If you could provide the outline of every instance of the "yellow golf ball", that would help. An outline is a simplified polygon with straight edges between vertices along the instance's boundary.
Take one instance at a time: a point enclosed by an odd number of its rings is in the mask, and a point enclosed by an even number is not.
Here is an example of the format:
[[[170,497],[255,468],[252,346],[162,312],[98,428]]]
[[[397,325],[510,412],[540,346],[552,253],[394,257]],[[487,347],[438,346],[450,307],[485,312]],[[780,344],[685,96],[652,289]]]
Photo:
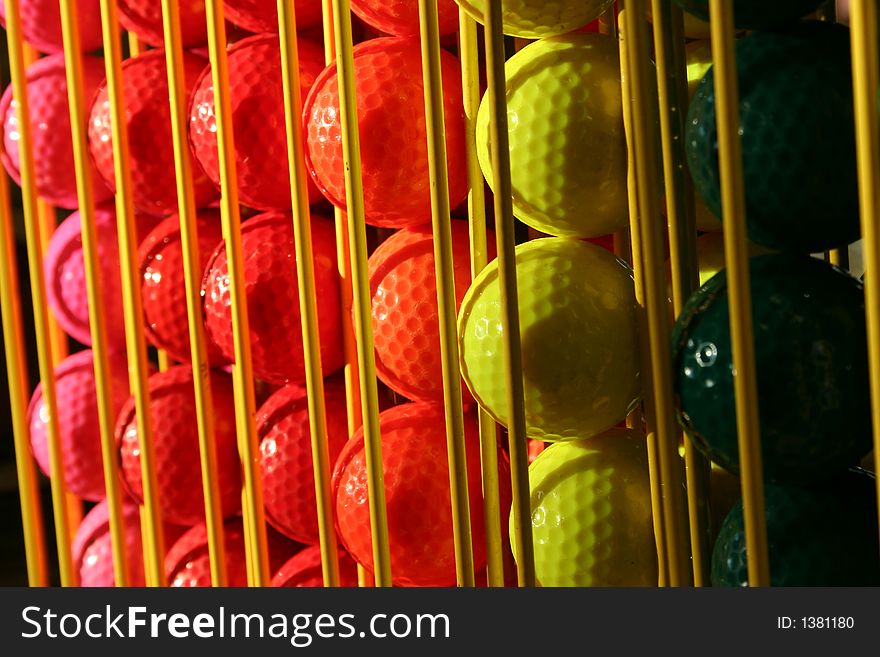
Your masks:
[[[518,246],[516,253],[523,380],[528,437],[546,441],[572,440],[592,436],[620,422],[637,403],[641,393],[639,346],[633,278],[628,266],[609,252],[593,244],[566,238],[543,238]],[[497,260],[478,275],[464,298],[459,317],[459,337],[462,375],[477,402],[504,426],[509,422],[503,359],[504,339]]]
[[[610,234],[628,225],[627,196],[627,153],[622,111],[618,42],[614,38],[598,34],[574,33],[535,41],[521,50],[506,63],[507,99],[514,213],[523,222],[542,232],[555,236],[590,237]],[[495,189],[490,148],[488,101],[484,98],[477,119],[477,140],[480,165],[490,186]]]
[[[529,38],[539,38],[566,33],[584,26],[597,18],[613,4],[613,0],[502,0],[502,17],[505,35]],[[484,0],[455,0],[459,5],[478,22],[483,23],[485,4]]]
[[[534,542],[536,576],[542,586],[657,586],[658,560],[654,535],[646,443],[646,436],[633,430],[616,428],[589,439],[552,445],[541,454],[529,468],[531,519]],[[513,519],[511,514],[511,542],[513,546]]]

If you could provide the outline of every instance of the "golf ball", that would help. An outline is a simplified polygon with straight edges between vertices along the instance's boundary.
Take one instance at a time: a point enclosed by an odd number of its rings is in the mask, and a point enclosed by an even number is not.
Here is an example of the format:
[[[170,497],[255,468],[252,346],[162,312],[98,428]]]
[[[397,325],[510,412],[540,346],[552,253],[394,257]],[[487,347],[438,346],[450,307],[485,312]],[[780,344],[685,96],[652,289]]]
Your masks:
[[[148,44],[161,48],[164,44],[164,37],[162,11],[162,3],[155,0],[118,0],[119,21],[123,28],[134,33]],[[179,2],[181,36],[184,47],[192,47],[207,43],[207,20],[204,2]]]
[[[860,281],[824,262],[805,256],[774,254],[750,259],[756,373],[764,473],[772,481],[799,483],[830,477],[858,462],[872,447],[864,297]],[[739,468],[734,397],[734,384],[726,271],[720,272],[691,297],[676,324],[673,336],[675,382],[680,422],[699,449],[711,459],[733,473]]]
[[[364,21],[382,32],[396,36],[415,37],[420,37],[419,14],[418,0],[351,0],[351,10]],[[458,7],[453,0],[438,0],[437,4],[439,23],[439,31],[441,35],[453,34],[459,30],[459,16]]]
[[[406,38],[379,38],[362,43],[354,48],[354,70],[363,175],[363,185],[366,223],[376,226],[397,228],[431,222],[430,182],[420,41]],[[304,105],[304,119],[307,131],[307,161],[313,178],[324,195],[339,208],[345,209],[345,170],[336,68],[332,66],[324,70],[315,83]],[[441,56],[450,204],[455,207],[465,199],[468,190],[464,135],[465,131],[460,68],[457,58],[444,51]]]
[[[179,362],[189,363],[191,359],[189,325],[179,215],[173,215],[160,223],[141,243],[139,250],[140,273],[146,337],[152,345],[167,352],[172,359]],[[196,222],[200,263],[198,269],[200,274],[196,282],[200,286],[201,275],[218,244],[222,242],[220,212],[215,210],[202,210],[197,214]],[[225,364],[226,360],[217,345],[207,338],[206,343],[210,363],[217,365]]]
[[[597,18],[613,4],[613,0],[555,0],[551,1],[541,0],[502,0],[501,7],[504,31],[506,35],[528,38],[539,38],[557,35],[572,31],[584,26]],[[478,22],[483,23],[485,7],[485,0],[455,0],[459,5]]]
[[[273,577],[271,587],[324,587],[321,552],[319,546],[313,546],[304,549],[294,556],[281,567]],[[352,557],[340,549],[338,553],[339,573],[339,587],[358,587],[357,567]]]
[[[806,23],[772,32],[754,32],[736,43],[747,228],[750,240],[775,249],[812,253],[846,245],[856,240],[860,235],[849,29],[828,23]],[[698,88],[689,108],[686,136],[687,161],[697,190],[709,209],[720,218],[722,214],[713,68],[709,70]]]
[[[589,439],[554,444],[541,453],[529,468],[532,531],[534,537],[536,577],[542,586],[657,586],[658,562],[654,533],[646,441],[646,436],[633,430],[615,428]],[[511,541],[513,545],[513,522],[511,517]]]
[[[126,105],[125,118],[129,140],[133,205],[143,212],[163,216],[178,211],[178,203],[165,52],[154,50],[123,62],[122,69]],[[94,163],[111,189],[116,189],[111,113],[107,87],[103,86],[93,100],[88,127],[90,153]],[[197,163],[192,164],[192,182],[196,207],[205,207],[217,198],[218,192]],[[197,80],[208,62],[198,57],[187,53],[184,57],[184,69],[186,77],[186,94],[190,96]]]
[[[85,350],[65,358],[55,368],[56,409],[65,485],[69,491],[89,501],[99,501],[105,496],[103,463],[92,350]],[[48,440],[49,414],[44,402],[41,382],[34,391],[28,409],[28,421],[32,453],[43,474],[51,476]],[[111,358],[109,389],[110,393],[111,413],[116,414],[128,397],[128,381],[124,359],[117,356]]]
[[[574,33],[532,42],[507,61],[505,68],[514,214],[529,226],[550,235],[580,237],[592,237],[609,234],[626,227],[629,221],[627,197],[627,152],[621,95],[619,49],[616,38],[598,34]],[[490,111],[488,99],[484,98],[479,111],[477,123],[478,156],[482,170],[490,186],[495,189],[490,148]]]
[[[277,36],[262,35],[247,38],[230,47],[228,56],[229,70],[229,90],[235,134],[236,170],[241,204],[263,211],[290,209],[292,205],[285,124],[284,96],[279,41]],[[195,154],[203,169],[219,189],[220,185],[220,167],[212,76],[210,68],[204,70],[195,85],[190,112],[190,140]],[[324,67],[324,54],[321,46],[301,38],[298,43],[299,61],[299,78],[303,98]],[[310,179],[309,184],[309,199],[313,202],[323,198]]]
[[[372,313],[377,372],[380,379],[394,391],[410,400],[443,401],[442,369],[433,237],[430,225],[398,230],[371,255],[369,263]],[[466,222],[452,221],[452,231],[456,302],[459,307],[471,281],[469,230]],[[494,259],[494,233],[489,232],[489,259]]]
[[[764,0],[737,0],[734,4],[734,19],[736,27],[740,29],[760,29],[794,22],[817,9],[822,4],[822,0],[775,0],[769,3]],[[709,21],[709,0],[674,0],[682,9],[703,21]]]
[[[58,54],[40,59],[28,67],[26,72],[34,167],[34,181],[38,195],[49,203],[62,208],[75,209],[78,205],[78,200],[70,122],[64,55]],[[10,84],[0,101],[0,118],[3,122],[4,148],[0,157],[6,170],[16,183],[21,184],[19,148],[20,136],[17,107]],[[87,55],[82,57],[84,97],[91,98],[103,83],[105,74],[103,58]],[[107,188],[93,163],[88,163],[95,203],[100,203],[112,198],[112,192]]]
[[[19,0],[22,33],[25,41],[39,51],[45,53],[61,52],[63,48],[60,8],[57,0]],[[79,0],[76,5],[81,47],[84,52],[92,51],[101,47],[103,42],[102,37],[99,0]],[[0,24],[6,29],[6,13],[5,2],[0,2]]]
[[[292,219],[289,214],[271,213],[255,217],[242,224],[241,236],[243,259],[243,275],[249,315],[253,372],[256,378],[273,384],[300,383],[306,381]],[[333,221],[313,215],[311,221],[322,374],[328,376],[342,367],[344,363],[341,323],[341,304],[339,276],[337,268],[335,232]],[[230,286],[225,244],[221,244],[212,256],[203,280],[203,297],[207,331],[229,361],[234,361],[234,349],[231,315]]]
[[[598,434],[623,419],[636,405],[641,395],[640,364],[636,303],[632,272],[625,263],[595,244],[564,238],[541,238],[516,247],[516,256],[523,379],[527,435],[543,441],[574,440]],[[474,281],[462,303],[459,318],[459,339],[462,374],[476,401],[501,424],[508,425],[508,409],[503,360],[505,331],[502,316],[497,261],[490,264]]]
[[[158,482],[158,499],[163,520],[172,524],[192,525],[203,520],[205,515],[192,369],[188,366],[177,366],[151,376],[148,383],[155,465]],[[233,391],[231,377],[223,372],[215,370],[210,373],[217,466],[221,505],[224,516],[232,515],[239,510],[241,502],[241,468],[236,443]],[[143,502],[139,433],[134,400],[130,398],[119,414],[116,426],[116,438],[120,451],[121,473],[124,485],[138,502]]]
[[[276,0],[224,0],[225,13],[226,19],[252,33],[277,33],[279,28],[278,21]],[[297,31],[301,31],[321,24],[322,18],[322,0],[294,0]]]
[[[444,409],[442,405],[421,402],[397,406],[379,415],[392,575],[395,586],[452,586],[457,581],[454,558],[452,517]],[[372,571],[373,564],[363,429],[352,437],[337,460],[333,478],[333,497],[335,501],[337,529],[342,543],[358,563]],[[465,418],[465,440],[467,455],[467,475],[475,570],[480,571],[486,564],[484,519],[482,505],[479,438],[475,411],[469,411]],[[506,453],[499,449],[499,481],[501,488],[502,518],[510,507],[509,466]]]

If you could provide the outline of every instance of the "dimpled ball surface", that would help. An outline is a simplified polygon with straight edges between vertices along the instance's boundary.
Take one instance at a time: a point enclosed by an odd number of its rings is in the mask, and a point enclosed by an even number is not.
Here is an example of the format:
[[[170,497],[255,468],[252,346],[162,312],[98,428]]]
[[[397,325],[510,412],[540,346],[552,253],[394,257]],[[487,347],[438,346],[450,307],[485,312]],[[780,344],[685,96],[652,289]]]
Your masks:
[[[773,254],[750,259],[757,384],[764,472],[771,481],[804,482],[831,476],[855,463],[870,450],[871,429],[863,285],[856,279],[826,263],[804,256]],[[680,422],[697,446],[712,460],[731,472],[739,471],[726,274],[723,270],[693,295],[677,321],[673,332],[674,370]]]
[[[56,407],[65,483],[70,492],[90,501],[98,501],[104,497],[104,475],[92,352],[85,350],[68,357],[55,367]],[[51,472],[48,446],[49,416],[42,396],[42,383],[38,385],[32,396],[28,410],[31,448],[35,459],[43,473],[50,477]],[[111,357],[109,389],[111,394],[111,413],[115,416],[128,397],[128,380],[123,358]]]
[[[211,587],[210,561],[207,530],[204,523],[200,522],[189,529],[176,541],[165,557],[165,572],[169,587]],[[246,551],[244,537],[244,529],[241,519],[237,517],[226,520],[223,527],[226,564],[227,586],[232,587],[248,587],[246,563]],[[267,526],[266,526],[269,561],[269,572],[274,573],[290,558],[303,547],[285,538]]]
[[[122,71],[125,90],[126,118],[129,140],[133,199],[135,206],[144,212],[162,216],[178,211],[178,204],[167,77],[164,51],[152,51],[123,62]],[[105,85],[94,98],[88,129],[90,151],[94,162],[109,186],[115,190],[115,180],[111,114],[107,89]],[[193,166],[192,180],[196,207],[205,207],[217,197],[217,191],[196,162]],[[208,62],[198,57],[186,53],[184,60],[187,95],[191,94],[197,79]]]
[[[278,33],[277,0],[224,0],[225,14],[227,20],[251,32],[258,33]],[[304,30],[321,24],[322,18],[322,0],[294,0],[297,30]]]
[[[417,0],[352,0],[351,5],[352,11],[365,22],[384,33],[400,36],[411,37],[420,37],[419,18],[419,9]],[[437,4],[439,24],[439,31],[441,35],[451,34],[457,32],[459,28],[459,20],[458,7],[453,0],[438,0]]]
[[[173,215],[163,221],[144,239],[139,249],[139,256],[145,328],[145,335],[152,345],[165,351],[177,362],[189,363],[191,359],[188,314],[179,215]],[[201,285],[201,277],[215,249],[222,240],[220,213],[215,210],[203,210],[198,213],[196,220],[200,264],[198,270],[197,286]],[[216,366],[226,363],[221,350],[208,338],[206,344],[210,363]]]
[[[420,45],[417,39],[379,37],[354,47],[354,69],[363,171],[364,200],[367,224],[395,228],[431,222],[430,183]],[[312,176],[325,196],[338,207],[345,209],[344,170],[337,76],[335,66],[324,70],[315,83],[304,105],[304,119],[307,131],[307,159]],[[467,196],[464,114],[462,104],[461,75],[458,59],[444,51],[441,56],[448,170],[451,207],[455,207]]]
[[[20,0],[19,5],[21,20],[21,28],[24,40],[40,52],[47,53],[62,52],[63,42],[59,4],[57,0]],[[76,4],[81,47],[84,52],[95,50],[103,46],[99,0],[79,0]],[[0,23],[6,29],[6,15],[5,2],[0,2]]]
[[[523,222],[540,231],[557,236],[592,237],[612,233],[627,225],[627,149],[624,131],[620,81],[619,47],[615,38],[598,34],[577,33],[534,41],[505,63],[514,213]],[[493,164],[490,154],[490,109],[487,95],[480,106],[477,125],[478,156],[484,176],[494,190]]]
[[[249,220],[242,225],[243,273],[249,313],[253,369],[257,378],[273,384],[300,383],[305,381],[305,371],[292,218],[289,214],[269,213]],[[344,360],[342,341],[340,287],[336,262],[335,230],[332,221],[314,215],[311,222],[321,357],[323,375],[328,376],[343,366]],[[228,272],[225,245],[220,245],[215,253],[203,279],[204,308],[208,333],[230,361],[234,359]]]
[[[639,340],[637,333],[636,304],[632,272],[625,263],[597,245],[564,238],[544,238],[517,247],[516,256],[527,432],[530,437],[546,441],[571,440],[592,436],[616,424],[635,406],[641,395]],[[461,305],[458,327],[462,374],[475,399],[499,422],[507,427],[508,417],[503,358],[504,343],[497,261],[493,262],[475,280]]]
[[[321,553],[319,546],[312,546],[304,549],[284,564],[273,577],[271,587],[324,587]],[[346,587],[358,587],[357,567],[350,555],[341,550],[338,552],[339,574],[339,586]]]
[[[794,22],[815,10],[822,4],[822,0],[774,0],[770,2],[763,0],[735,0],[734,5],[734,21],[737,28],[744,29],[758,29],[781,25]],[[704,21],[709,21],[709,0],[674,0],[680,7],[690,14]]]
[[[380,413],[380,424],[393,584],[401,586],[452,586],[456,581],[445,419],[442,405],[421,402],[401,405]],[[357,562],[373,570],[363,430],[359,430],[343,449],[334,470],[333,485],[337,528],[342,543]],[[476,415],[472,410],[465,415],[465,441],[467,452],[467,474],[475,569],[481,569],[486,561],[481,485],[479,439]],[[510,507],[509,466],[505,453],[499,449],[499,476],[503,518]]]
[[[163,520],[173,524],[191,525],[201,521],[205,515],[192,371],[189,366],[178,366],[151,376],[148,383],[159,501]],[[218,476],[222,510],[225,517],[237,512],[241,503],[240,466],[236,444],[233,391],[231,377],[223,372],[215,370],[210,373]],[[143,500],[139,438],[134,399],[130,398],[121,411],[116,426],[116,438],[120,451],[121,472],[124,484],[132,496],[139,502]]]
[[[75,209],[78,205],[64,56],[57,54],[39,60],[29,66],[26,73],[36,189],[39,196],[50,203],[62,208]],[[6,170],[16,183],[21,184],[19,152],[20,136],[17,109],[10,84],[0,101],[0,118],[3,122],[4,151],[0,156]],[[103,58],[85,55],[82,59],[83,69],[84,97],[90,99],[103,83],[105,74]],[[109,199],[113,196],[95,167],[89,162],[89,169],[96,204]]]
[[[597,18],[613,4],[613,0],[502,0],[501,6],[504,31],[506,35],[529,38],[540,38],[557,35],[572,31],[586,25]],[[483,23],[485,4],[484,0],[455,0],[459,5],[478,22]]]
[[[768,484],[765,488],[765,501],[771,586],[877,586],[880,582],[880,559],[877,554],[877,512],[874,477],[862,471],[851,471],[822,486],[806,488]],[[743,507],[740,500],[725,519],[713,550],[711,568],[712,586],[748,586],[748,574]]]
[[[589,439],[551,445],[529,467],[532,530],[534,535],[536,576],[542,586],[656,586],[658,575],[645,435],[632,430],[615,428]],[[511,543],[515,544],[511,515]]]
[[[275,392],[258,411],[256,420],[257,434],[260,440],[260,459],[267,519],[277,530],[293,539],[306,544],[316,544],[319,540],[308,403],[305,387],[297,385],[288,385]],[[324,382],[329,462],[333,464],[348,440],[348,428],[344,376],[338,375]]]
[[[134,33],[145,42],[156,47],[163,47],[164,41],[162,14],[162,2],[155,0],[118,0],[119,20],[123,28]],[[207,43],[207,19],[204,1],[194,0],[179,1],[181,34],[184,47],[198,46]]]
[[[379,378],[394,391],[410,400],[443,401],[442,369],[433,237],[430,225],[400,230],[383,243],[371,256],[369,263],[373,326],[376,351],[376,365]],[[471,282],[469,235],[467,222],[452,221],[452,229],[456,303],[458,308]],[[488,241],[490,252],[489,259],[494,259],[494,234],[490,231]]]
[[[773,32],[756,32],[739,41],[736,46],[747,226],[750,240],[772,248],[810,253],[845,245],[859,238],[858,194],[849,35],[847,28],[827,23],[809,23]],[[701,198],[715,215],[722,218],[720,179],[718,159],[714,83],[714,73],[711,69],[699,86],[689,108],[686,135],[687,162]]]
[[[229,48],[230,95],[235,136],[236,162],[240,201],[247,206],[263,211],[290,209],[292,204],[288,163],[281,61],[278,38],[270,34],[246,38]],[[210,67],[202,73],[195,86],[190,113],[190,137],[193,149],[203,169],[219,189],[220,183],[220,166],[218,152],[216,119],[214,111],[214,91]],[[303,98],[324,67],[324,55],[321,47],[305,39],[299,39],[300,81]],[[309,198],[313,203],[323,197],[310,179],[309,184]]]

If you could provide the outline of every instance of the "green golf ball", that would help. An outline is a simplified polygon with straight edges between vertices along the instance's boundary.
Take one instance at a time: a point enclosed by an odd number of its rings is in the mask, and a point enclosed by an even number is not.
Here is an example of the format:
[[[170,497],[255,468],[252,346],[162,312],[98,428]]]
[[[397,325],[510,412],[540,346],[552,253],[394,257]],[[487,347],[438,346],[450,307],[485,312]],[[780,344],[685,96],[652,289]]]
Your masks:
[[[823,0],[743,0],[734,0],[734,19],[736,27],[742,29],[756,29],[780,25],[796,21],[817,9]],[[709,21],[709,0],[674,0],[682,9],[704,21]]]
[[[877,551],[878,539],[875,479],[862,471],[852,471],[822,486],[807,488],[769,484],[764,488],[771,586],[880,586],[880,558]],[[748,586],[748,575],[743,506],[740,500],[724,520],[713,550],[711,568],[712,586]]]
[[[641,394],[639,344],[633,274],[626,264],[604,249],[590,243],[564,238],[541,238],[516,247],[522,363],[527,436],[544,441],[572,440],[590,437],[618,423],[636,406]],[[498,266],[495,260],[474,280],[462,303],[459,318],[459,338],[462,375],[477,402],[504,426],[509,420],[504,360],[506,329],[503,325]]]
[[[754,32],[737,43],[736,51],[740,101],[739,106],[747,227],[750,240],[774,249],[813,253],[850,244],[860,235],[849,30],[829,23],[805,23],[772,32]],[[713,67],[701,81],[689,109],[685,142],[688,163],[698,194],[715,215],[722,218],[721,192]]]
[[[755,361],[764,474],[772,481],[799,483],[830,477],[857,463],[871,448],[871,424],[864,297],[861,282],[825,262],[804,256],[773,254],[750,259]],[[673,336],[675,382],[680,422],[700,450],[728,471],[739,472],[727,277],[722,270],[691,297],[676,324]]]

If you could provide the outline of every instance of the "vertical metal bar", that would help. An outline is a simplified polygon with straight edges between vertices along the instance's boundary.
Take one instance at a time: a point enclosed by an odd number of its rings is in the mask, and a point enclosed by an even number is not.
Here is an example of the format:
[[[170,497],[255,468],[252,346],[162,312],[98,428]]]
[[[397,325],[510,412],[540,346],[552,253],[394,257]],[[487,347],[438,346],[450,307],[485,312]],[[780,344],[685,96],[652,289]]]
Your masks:
[[[29,585],[33,587],[47,586],[49,582],[46,539],[42,516],[42,508],[35,465],[30,449],[28,420],[27,416],[29,383],[19,285],[17,256],[8,178],[5,173],[0,173],[0,277],[0,305],[6,361],[7,382],[9,393],[18,486]],[[0,142],[0,153],[4,148]]]
[[[877,224],[877,218],[880,214],[880,128],[877,121],[878,77],[878,11],[876,0],[852,0],[850,4],[855,106],[861,217],[864,255],[866,272],[865,284],[873,425],[875,471],[880,471],[880,286],[875,272],[880,271],[880,228]],[[880,501],[880,481],[876,493]]]
[[[479,53],[476,22],[465,10],[459,8],[460,39],[459,48],[462,70],[463,104],[466,124],[465,139],[469,186],[468,207],[471,267],[472,277],[476,277],[488,264],[488,245],[487,241],[485,185],[477,154],[476,141],[476,124],[481,99]],[[478,416],[480,440],[483,507],[487,554],[487,584],[491,587],[504,587],[503,545],[501,530],[501,510],[498,465],[497,426],[488,412],[479,407]]]
[[[255,427],[255,397],[253,381],[249,325],[244,281],[240,215],[230,94],[224,8],[221,0],[206,0],[206,8],[210,57],[215,98],[215,112],[219,153],[219,167],[222,191],[221,210],[230,282],[230,300],[235,360],[233,368],[238,444],[244,477],[243,512],[249,570],[249,586],[267,586],[270,580],[264,506],[259,457],[259,447]]]
[[[128,31],[126,35],[129,49],[129,56],[133,58],[139,56],[143,52],[144,48],[142,43],[136,33]]]
[[[456,301],[451,227],[451,212],[448,185],[447,157],[438,10],[436,0],[418,0],[429,163],[435,269],[437,285],[438,314],[441,342],[442,380],[443,384],[455,556],[458,586],[474,587],[474,571],[461,381],[459,362]]]
[[[515,244],[507,112],[504,44],[501,0],[486,0],[484,17],[487,67],[487,100],[490,113],[490,154],[493,165],[493,178],[496,182],[495,207],[498,262],[504,341],[504,365],[507,382],[508,425],[513,497],[513,530],[517,556],[518,578],[520,586],[536,586],[531,517],[522,366],[521,341],[518,310],[518,289],[516,275]]]
[[[25,226],[36,341],[42,390],[43,403],[48,414],[47,437],[50,464],[53,511],[62,586],[76,585],[77,574],[73,568],[69,541],[70,523],[66,501],[66,489],[58,423],[53,356],[51,347],[43,268],[43,241],[38,218],[29,106],[25,71],[19,0],[6,0],[6,23],[10,70],[19,131],[19,153],[24,222]],[[10,378],[10,389],[14,384]]]
[[[115,0],[101,0],[103,40],[113,142],[114,172],[116,183],[116,208],[125,331],[130,386],[135,401],[144,497],[144,510],[142,528],[144,548],[152,552],[145,581],[151,586],[164,586],[164,547],[153,443],[148,382],[149,373],[143,329],[143,313],[137,250],[138,246],[133,204],[127,124],[125,120],[120,36]],[[68,83],[75,150],[87,158],[85,103],[82,90],[81,58],[75,1],[61,0],[62,19],[65,24],[65,56],[67,61]],[[91,181],[87,161],[76,167],[81,170],[80,211],[83,217],[83,239],[85,251],[85,224],[94,222],[94,202],[91,196]]]
[[[750,282],[745,217],[745,198],[741,151],[737,69],[735,59],[733,8],[731,3],[720,0],[710,0],[710,13],[716,101],[718,146],[721,180],[725,251],[730,311],[730,325],[735,379],[736,414],[739,440],[739,452],[748,560],[749,584],[753,586],[768,586],[770,581],[764,498],[764,489],[755,362]]]
[[[350,0],[332,0],[339,91],[343,154],[345,169],[346,199],[352,269],[354,322],[357,345],[364,434],[375,580],[376,586],[391,586],[391,575],[381,438],[378,416],[378,396],[376,383],[375,352],[372,328],[365,218],[354,69],[350,5]]]
[[[302,106],[295,10],[293,3],[283,0],[277,0],[288,156],[295,239],[297,276],[301,318],[312,457],[323,577],[325,586],[332,587],[339,585],[339,569],[331,487],[331,471],[318,322],[317,298],[312,247],[311,222],[305,164],[305,150],[302,127]]]
[[[647,325],[642,241],[641,234],[641,218],[638,195],[638,182],[635,169],[636,149],[633,131],[632,104],[629,69],[628,35],[625,29],[621,29],[619,34],[623,114],[627,142],[628,156],[627,180],[632,262],[633,267],[635,295],[639,308],[639,323],[643,368],[642,377],[645,382],[650,380],[651,364]],[[646,439],[653,522],[658,559],[658,586],[668,586],[669,574],[666,541],[666,525],[662,501],[662,486],[659,451],[655,427],[656,423],[652,388],[645,383],[642,408],[627,418],[627,427],[641,429],[644,422],[647,435]],[[622,9],[620,14],[624,19],[628,9]]]
[[[628,0],[625,17],[630,83],[633,136],[637,155],[635,163],[642,246],[646,313],[650,348],[651,372],[662,498],[670,586],[681,586],[690,583],[689,554],[686,527],[686,512],[679,457],[677,424],[675,419],[671,356],[669,347],[671,331],[668,312],[662,223],[659,206],[658,155],[655,140],[654,112],[656,108],[650,77],[649,41],[645,17],[646,9],[645,0]]]
[[[699,287],[699,271],[697,259],[695,201],[693,186],[686,172],[684,145],[685,122],[688,100],[688,89],[683,12],[680,8],[667,0],[653,0],[653,26],[658,87],[664,175],[667,211],[674,312],[678,317],[693,291]],[[688,514],[694,582],[696,586],[703,586],[709,580],[710,550],[707,522],[709,462],[695,447],[690,440],[684,439],[687,483]]]
[[[191,364],[193,373],[194,393],[207,532],[212,585],[216,587],[224,587],[228,584],[223,522],[217,464],[214,418],[207,341],[203,322],[201,300],[201,279],[202,275],[194,192],[192,182],[192,165],[187,134],[188,108],[181,33],[179,0],[162,0],[163,24],[172,134],[174,150],[177,195],[190,342]]]

